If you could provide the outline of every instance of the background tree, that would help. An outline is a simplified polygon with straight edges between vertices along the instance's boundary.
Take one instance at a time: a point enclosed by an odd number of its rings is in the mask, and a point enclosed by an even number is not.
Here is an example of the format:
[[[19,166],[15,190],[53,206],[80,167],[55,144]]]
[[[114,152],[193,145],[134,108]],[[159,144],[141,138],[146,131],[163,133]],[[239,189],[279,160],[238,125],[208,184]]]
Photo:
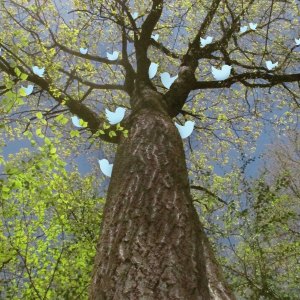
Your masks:
[[[299,180],[297,176],[299,160],[299,132],[289,132],[287,136],[281,137],[281,141],[270,145],[265,155],[267,159],[265,166],[261,168],[258,178],[248,182],[248,192],[242,210],[230,213],[232,225],[227,227],[227,232],[223,235],[236,237],[227,243],[223,243],[223,263],[227,273],[231,278],[235,291],[244,299],[299,299],[299,288],[298,281],[299,273],[298,254],[300,250],[299,219]]]
[[[0,264],[1,278],[0,299],[82,299],[87,298],[87,287],[90,281],[90,274],[96,249],[96,237],[99,233],[99,225],[102,215],[94,211],[100,209],[104,199],[96,196],[95,184],[97,180],[94,175],[81,178],[79,172],[67,172],[64,168],[65,164],[53,150],[53,143],[45,136],[45,145],[41,147],[39,153],[32,155],[29,149],[25,149],[4,164],[4,170],[6,177],[1,186],[1,248]]]
[[[86,138],[97,148],[100,140],[118,145],[104,212],[101,237],[97,252],[91,289],[91,299],[146,297],[153,299],[234,299],[224,282],[193,205],[189,187],[183,144],[172,119],[184,120],[179,115],[197,120],[190,144],[192,151],[188,163],[192,188],[206,192],[198,183],[205,180],[220,188],[219,193],[234,177],[234,172],[223,179],[212,171],[218,164],[228,170],[232,156],[245,152],[259,135],[265,120],[280,125],[294,126],[296,119],[294,112],[300,107],[296,91],[300,76],[297,70],[298,56],[295,31],[297,7],[296,2],[276,1],[216,1],[150,1],[133,5],[127,1],[70,1],[61,6],[59,2],[4,1],[1,5],[1,50],[0,65],[2,80],[2,109],[6,114],[20,105],[19,126],[14,132],[16,137],[36,126],[36,122],[42,119],[37,135],[56,135],[61,141],[65,139],[68,119],[63,114],[69,112],[84,120],[87,127],[78,131],[70,130],[71,137]],[[106,125],[103,107],[123,106],[131,110],[119,127]],[[148,73],[151,62],[159,63],[159,72],[168,71],[179,76],[169,89],[162,86],[157,76],[151,81]],[[211,80],[211,65],[220,67],[226,64],[232,66],[230,77],[224,80]],[[19,87],[26,80],[34,84],[33,96],[24,99],[26,93]],[[113,60],[105,57],[105,46],[111,52],[117,48],[120,52],[119,59]],[[31,71],[33,66],[45,67],[45,75],[41,77]],[[278,61],[277,67],[271,71],[264,66],[267,60]],[[199,42],[209,35],[214,39],[205,46]],[[49,153],[54,154],[59,147],[58,142]],[[79,48],[88,48],[85,55]],[[33,113],[33,106],[40,111]],[[159,34],[159,40],[151,34]],[[57,127],[63,127],[58,134]],[[111,150],[115,147],[104,146]],[[88,137],[88,131],[94,135]]]

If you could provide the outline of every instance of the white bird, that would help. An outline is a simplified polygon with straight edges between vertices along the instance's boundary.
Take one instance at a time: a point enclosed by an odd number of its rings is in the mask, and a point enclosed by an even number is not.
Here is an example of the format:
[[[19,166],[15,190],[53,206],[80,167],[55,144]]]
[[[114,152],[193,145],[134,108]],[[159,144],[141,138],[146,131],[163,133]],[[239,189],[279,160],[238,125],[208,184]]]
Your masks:
[[[212,43],[213,37],[209,36],[205,38],[206,39],[200,38],[201,45],[201,49],[202,48],[211,43]]]
[[[32,69],[34,74],[35,74],[40,77],[43,77],[44,75],[45,68],[38,68],[37,66],[33,66]]]
[[[194,128],[195,122],[193,121],[186,121],[184,125],[183,126],[178,124],[175,121],[175,126],[176,126],[182,139],[186,138],[191,135],[192,132]]]
[[[158,64],[156,63],[151,62],[148,73],[149,74],[149,78],[151,79],[154,78],[157,72],[158,68]]]
[[[98,160],[100,168],[103,174],[109,177],[111,177],[113,166],[113,164],[110,164],[108,160],[106,159],[100,159],[102,160]]]
[[[240,27],[240,33],[243,33],[247,31],[248,27],[247,25],[245,26]]]
[[[151,38],[154,39],[156,42],[158,40],[159,36],[159,34],[155,34],[154,36],[152,33]]]
[[[249,25],[250,29],[255,30],[256,30],[257,24],[258,23],[249,23]]]
[[[84,127],[80,125],[80,120],[77,116],[73,116],[72,118],[71,116],[72,122],[75,127],[81,128]]]
[[[300,44],[300,38],[298,39],[295,38],[295,42],[298,47]]]
[[[119,59],[118,58],[119,52],[117,51],[113,51],[113,53],[112,54],[107,52],[107,58],[112,61]]]
[[[107,109],[105,109],[106,118],[107,118],[109,123],[112,125],[119,123],[122,121],[125,115],[126,108],[118,107],[115,111],[115,112],[110,111]]]
[[[278,62],[274,63],[271,62],[273,61],[266,61],[266,66],[268,70],[271,70],[277,67],[278,66]]]
[[[84,55],[87,54],[88,50],[88,48],[80,48],[80,53]]]
[[[21,86],[24,91],[25,91],[27,97],[29,95],[33,92],[33,87],[35,86],[32,85],[28,85],[26,89],[24,86]]]
[[[177,75],[173,77],[172,78],[168,72],[165,72],[160,75],[162,83],[168,90],[173,83],[178,77],[178,75]]]
[[[138,15],[138,12],[134,12],[136,13],[131,14],[133,19],[135,19],[133,20],[137,19]]]
[[[215,79],[219,81],[222,81],[228,79],[230,75],[232,67],[226,64],[222,66],[221,70],[217,69],[213,67],[212,68],[212,74]]]

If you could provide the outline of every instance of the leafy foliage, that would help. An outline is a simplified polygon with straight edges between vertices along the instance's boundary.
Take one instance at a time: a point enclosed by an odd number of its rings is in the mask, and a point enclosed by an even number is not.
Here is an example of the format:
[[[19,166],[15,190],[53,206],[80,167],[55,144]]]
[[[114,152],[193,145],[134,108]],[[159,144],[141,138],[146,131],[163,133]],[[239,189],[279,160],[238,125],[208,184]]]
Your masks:
[[[1,207],[0,211],[1,229],[1,252],[0,262],[2,283],[0,289],[1,299],[85,299],[95,252],[96,240],[99,234],[99,225],[101,221],[101,211],[104,200],[96,194],[95,178],[91,176],[81,177],[79,171],[67,172],[64,168],[66,164],[60,159],[51,143],[43,145],[40,152],[31,155],[28,149],[24,149],[4,164],[4,170],[7,175],[6,179],[1,181]]]

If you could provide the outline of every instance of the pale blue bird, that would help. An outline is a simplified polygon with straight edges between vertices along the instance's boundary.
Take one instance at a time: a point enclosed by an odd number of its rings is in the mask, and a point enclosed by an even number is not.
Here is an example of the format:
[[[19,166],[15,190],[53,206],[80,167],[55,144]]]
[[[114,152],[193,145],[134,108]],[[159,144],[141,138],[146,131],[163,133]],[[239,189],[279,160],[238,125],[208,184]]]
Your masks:
[[[255,23],[249,23],[249,26],[251,30],[256,30],[257,26],[257,24]]]
[[[154,36],[152,33],[151,38],[154,39],[156,42],[158,40],[159,36],[159,34],[155,34]]]
[[[148,72],[149,76],[150,79],[154,78],[157,72],[158,68],[158,64],[157,63],[153,63],[153,61],[150,65],[149,70]]]
[[[266,61],[266,66],[268,70],[271,70],[277,67],[278,66],[278,62],[274,63],[271,62],[273,61]]]
[[[119,59],[118,58],[119,52],[117,51],[113,51],[113,53],[112,54],[108,52],[107,53],[107,58],[112,61]]]
[[[80,48],[80,53],[84,55],[87,54],[88,50],[88,48]]]
[[[125,115],[125,113],[126,109],[122,107],[118,107],[115,111],[115,112],[110,111],[107,109],[105,109],[106,118],[107,118],[109,123],[112,125],[119,123],[122,121]]]
[[[228,79],[230,75],[232,67],[226,64],[222,66],[221,70],[217,69],[213,67],[212,68],[212,74],[214,78],[218,81],[222,81]]]
[[[26,96],[30,95],[33,91],[34,86],[33,85],[29,85],[25,88],[24,86],[21,86],[24,91],[26,94]]]
[[[201,48],[202,48],[211,43],[212,43],[213,37],[209,36],[208,37],[204,38],[206,39],[200,38]]]
[[[40,68],[36,66],[34,66],[32,67],[33,73],[40,77],[43,77],[44,75],[45,68]]]
[[[160,75],[162,83],[168,90],[173,83],[178,77],[178,75],[177,75],[173,77],[172,78],[168,72],[165,72]]]
[[[186,121],[184,125],[183,126],[178,124],[175,121],[175,126],[176,126],[182,139],[184,139],[191,135],[191,134],[193,131],[195,123],[194,121]]]
[[[100,159],[102,160],[98,160],[100,168],[100,169],[105,176],[111,177],[113,166],[113,164],[110,164],[108,160],[106,159]]]
[[[80,119],[76,116],[74,116],[70,119],[72,119],[72,122],[75,127],[81,128],[84,127],[80,125]]]
[[[132,14],[132,17],[134,20],[138,18],[138,12],[136,12]]]
[[[247,25],[245,26],[240,27],[240,33],[243,33],[247,31],[248,27]]]
[[[300,38],[298,39],[295,38],[295,42],[298,47],[300,44]]]

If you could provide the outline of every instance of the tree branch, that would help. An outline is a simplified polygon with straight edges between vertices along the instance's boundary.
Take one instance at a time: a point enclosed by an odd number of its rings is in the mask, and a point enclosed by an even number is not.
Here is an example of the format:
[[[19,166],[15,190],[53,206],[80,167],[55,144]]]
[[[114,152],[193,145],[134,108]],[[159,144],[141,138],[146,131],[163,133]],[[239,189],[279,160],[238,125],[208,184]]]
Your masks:
[[[226,205],[228,204],[228,203],[214,193],[204,187],[200,186],[195,186],[193,185],[189,187],[192,189],[193,189],[205,192],[207,194],[215,198],[220,202]]]

